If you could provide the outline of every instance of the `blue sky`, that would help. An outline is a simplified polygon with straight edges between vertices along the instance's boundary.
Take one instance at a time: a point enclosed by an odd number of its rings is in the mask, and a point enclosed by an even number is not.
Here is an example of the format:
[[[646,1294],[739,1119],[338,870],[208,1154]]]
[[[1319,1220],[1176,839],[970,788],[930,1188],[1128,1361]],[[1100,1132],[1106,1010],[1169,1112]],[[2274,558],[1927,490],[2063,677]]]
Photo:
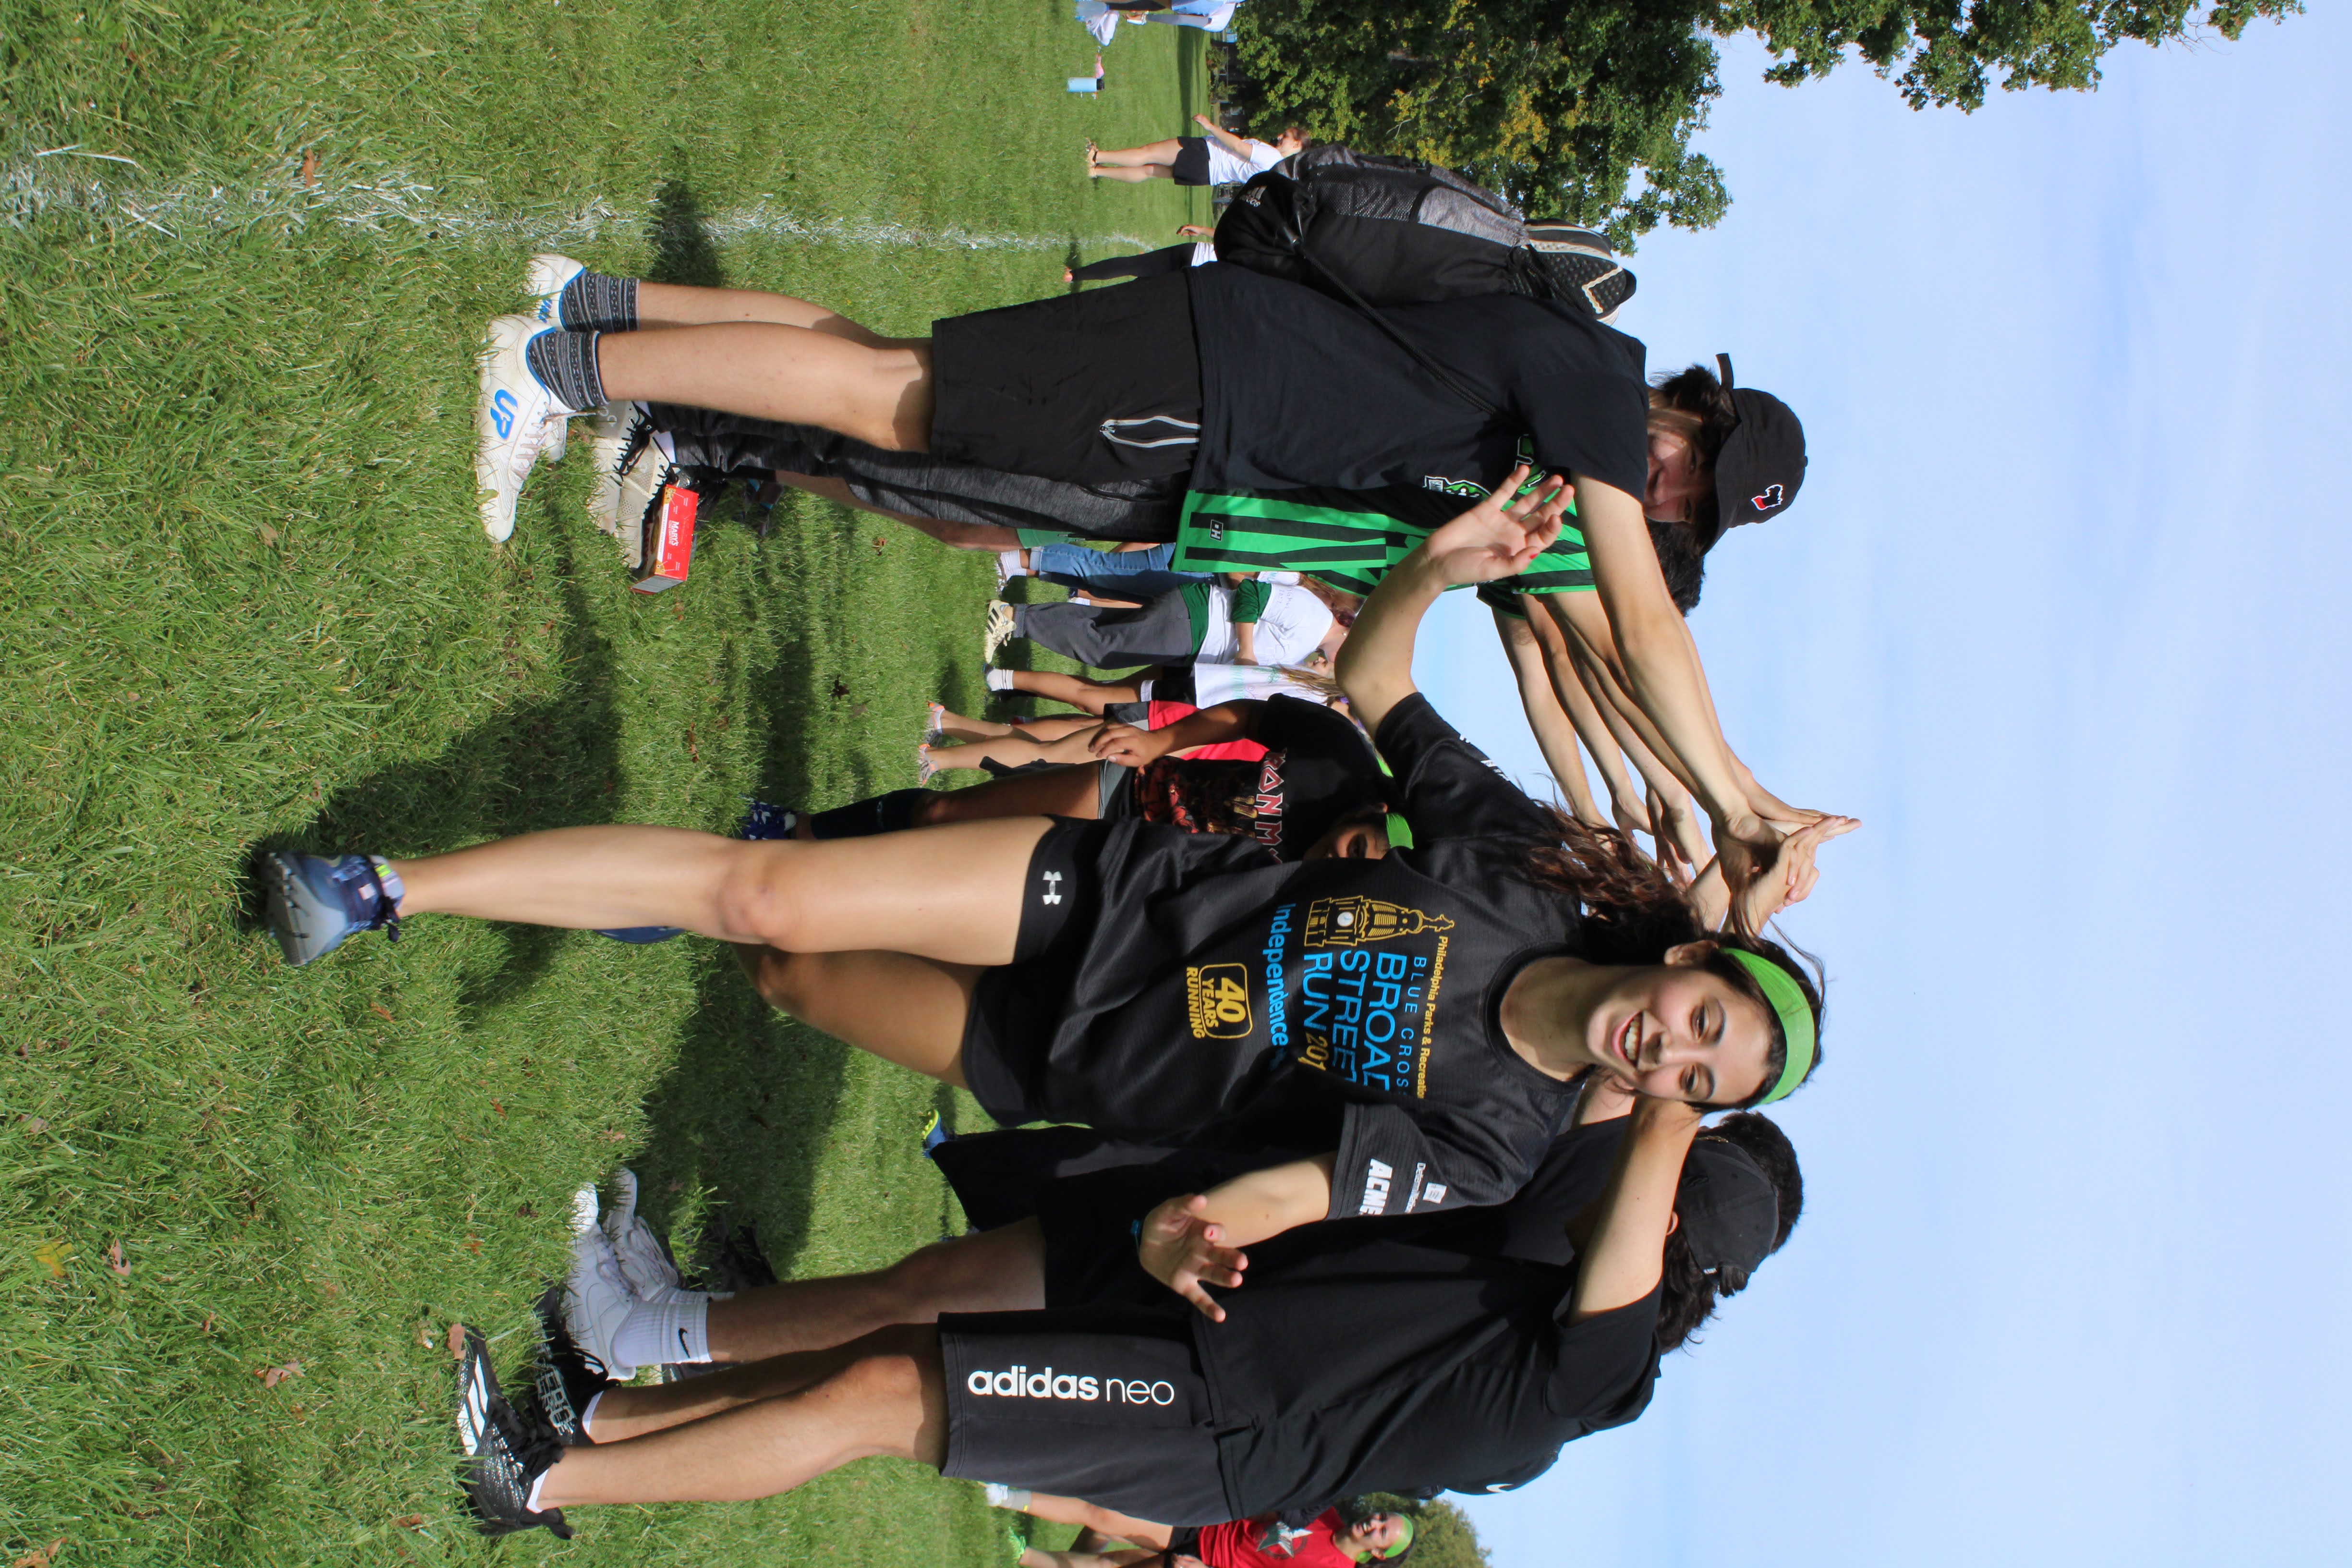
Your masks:
[[[2352,1363],[2335,1319],[2352,1291],[2347,1226],[2347,516],[2340,496],[2352,408],[2342,162],[2352,145],[2352,15],[2322,5],[2240,42],[2117,50],[2096,95],[2000,94],[1978,115],[1913,111],[1863,67],[1790,92],[1761,84],[1761,51],[1733,45],[1706,148],[1725,168],[1737,205],[1716,231],[1652,237],[1625,321],[1661,369],[1728,349],[1744,381],[1783,395],[1806,421],[1812,468],[1790,516],[1726,541],[1693,623],[1734,745],[1779,794],[1865,821],[1825,853],[1822,887],[1784,928],[1827,961],[1832,982],[1824,1072],[1783,1111],[1811,1183],[1805,1223],[1692,1354],[1674,1356],[1644,1420],[1571,1447],[1540,1483],[1470,1505],[1500,1567],[2340,1562]],[[1421,677],[1443,709],[1526,781],[1544,774],[1480,607],[1453,595],[1425,641]]]

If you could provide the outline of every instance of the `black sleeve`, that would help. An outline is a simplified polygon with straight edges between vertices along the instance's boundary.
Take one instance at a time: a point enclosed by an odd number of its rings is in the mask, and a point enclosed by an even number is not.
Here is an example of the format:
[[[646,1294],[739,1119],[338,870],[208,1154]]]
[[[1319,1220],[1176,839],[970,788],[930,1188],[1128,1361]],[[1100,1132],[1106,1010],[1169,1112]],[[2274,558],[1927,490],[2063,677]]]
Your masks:
[[[1520,602],[1519,591],[1515,579],[1504,579],[1499,581],[1482,584],[1475,590],[1476,598],[1490,608],[1516,619],[1526,620],[1527,614]]]
[[[1534,1162],[1521,1159],[1479,1119],[1458,1115],[1444,1106],[1424,1103],[1418,1115],[1394,1102],[1349,1102],[1344,1108],[1328,1218],[1419,1214],[1504,1203],[1516,1194],[1532,1171]]]
[[[1555,1415],[1580,1420],[1587,1433],[1625,1424],[1639,1415],[1650,1401],[1662,1352],[1654,1337],[1661,1293],[1655,1289],[1638,1301],[1571,1325],[1564,1321],[1574,1297],[1563,1300],[1554,1368],[1545,1392],[1545,1405]]]
[[[1323,753],[1342,757],[1360,752],[1363,767],[1377,773],[1379,761],[1355,724],[1323,704],[1283,692],[1253,703],[1256,710],[1251,714],[1251,738],[1270,750],[1309,744]]]
[[[1546,811],[1503,776],[1484,755],[1436,713],[1425,697],[1417,691],[1390,710],[1374,737],[1379,751],[1401,785],[1401,809],[1419,845],[1446,837],[1551,837],[1554,825]]]
[[[1144,253],[1107,258],[1072,269],[1073,280],[1091,281],[1122,278],[1130,278],[1181,271],[1191,266],[1193,246],[1190,242]]]

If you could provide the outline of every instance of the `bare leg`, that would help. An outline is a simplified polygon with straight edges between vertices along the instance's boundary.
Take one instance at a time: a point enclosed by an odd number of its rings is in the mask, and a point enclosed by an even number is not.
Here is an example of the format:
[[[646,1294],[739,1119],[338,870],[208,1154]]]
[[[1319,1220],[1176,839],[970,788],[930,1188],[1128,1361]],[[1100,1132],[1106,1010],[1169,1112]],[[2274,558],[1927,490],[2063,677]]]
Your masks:
[[[928,340],[887,338],[828,308],[790,295],[757,290],[692,287],[639,281],[637,305],[641,330],[744,321],[757,321],[799,326],[876,348],[909,348],[924,343]]]
[[[1120,183],[1144,183],[1155,179],[1173,179],[1175,172],[1171,164],[1154,163],[1139,166],[1118,166],[1099,164],[1088,170],[1091,177]]]
[[[1095,760],[1088,748],[1096,726],[1090,724],[1086,730],[1047,741],[1017,735],[1000,739],[985,740],[957,746],[922,746],[921,751],[936,766],[946,769],[979,768],[984,760],[1013,767],[1037,762],[1076,766]]]
[[[879,950],[921,955],[955,964],[991,965],[1010,963],[1030,855],[1050,824],[1033,818],[952,825],[921,831],[822,842],[745,842],[681,829],[622,826],[561,828],[394,865],[406,888],[402,914],[449,913],[571,929],[606,929],[666,923],[730,942],[766,944],[805,953]]]
[[[939,1467],[946,1452],[946,1397],[936,1331],[918,1328],[895,1330],[867,1342],[874,1349],[814,1384],[629,1440],[568,1449],[542,1479],[541,1508],[675,1500],[741,1501],[785,1491],[858,1458],[885,1454]]]
[[[1034,1517],[1054,1522],[1079,1525],[1106,1541],[1123,1541],[1164,1551],[1172,1533],[1169,1526],[1126,1516],[1077,1499],[1033,1492],[1026,1512]]]
[[[882,1270],[828,1279],[789,1281],[753,1289],[709,1304],[709,1342],[715,1361],[741,1363],[847,1344],[892,1324],[932,1324],[940,1313],[1038,1310],[1045,1305],[1043,1237],[1035,1219],[928,1245]],[[599,1405],[597,1436],[604,1438],[604,1405]]]
[[[933,714],[934,727],[945,734],[962,740],[987,740],[1001,739],[1022,732],[1024,727],[958,714],[939,704]]]
[[[738,322],[604,335],[596,344],[600,375],[607,398],[673,402],[738,414],[819,426],[890,450],[928,451],[933,404],[929,342],[907,348],[873,348],[814,328],[761,322]]]
[[[1129,168],[1158,164],[1172,164],[1182,150],[1181,139],[1171,138],[1127,149],[1096,150],[1092,154],[1092,163],[1098,167]]]
[[[834,1037],[955,1087],[969,1088],[961,1068],[961,1050],[980,969],[887,952],[793,953],[740,944],[737,950],[761,996],[779,1010]]]
[[[777,481],[833,502],[903,523],[953,548],[995,552],[1018,547],[1018,531],[1008,527],[944,521],[876,507],[855,497],[845,481],[837,478],[800,475],[778,468],[772,471]]]
[[[1108,703],[1141,701],[1139,683],[1159,674],[1158,667],[1150,667],[1125,681],[1102,681],[1052,671],[1010,670],[1013,689],[1060,701],[1099,716]]]
[[[1024,1550],[1019,1560],[1020,1568],[1141,1568],[1160,1559],[1165,1549],[1127,1548],[1106,1551],[1049,1551],[1032,1547]]]
[[[976,821],[1037,815],[1095,819],[1099,814],[1099,771],[1095,765],[1080,765],[997,779],[965,788],[935,793],[919,807],[916,815],[918,825]]]

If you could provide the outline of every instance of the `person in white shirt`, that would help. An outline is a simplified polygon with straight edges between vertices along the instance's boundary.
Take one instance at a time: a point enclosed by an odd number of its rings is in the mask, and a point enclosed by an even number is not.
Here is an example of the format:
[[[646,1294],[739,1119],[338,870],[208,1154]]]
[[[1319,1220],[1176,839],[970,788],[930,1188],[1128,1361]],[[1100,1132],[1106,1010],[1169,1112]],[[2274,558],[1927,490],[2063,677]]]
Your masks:
[[[1111,608],[1076,602],[1013,605],[1000,602],[991,606],[983,655],[992,664],[1006,640],[1032,639],[1096,668],[1124,668],[1140,665],[1251,664],[1270,667],[1301,664],[1339,627],[1324,601],[1304,586],[1247,579],[1233,584],[1223,580],[1186,584],[1135,608]]]
[[[1170,179],[1183,185],[1208,185],[1244,182],[1309,145],[1310,140],[1298,126],[1287,126],[1272,143],[1231,135],[1204,115],[1193,117],[1209,134],[1205,136],[1184,136],[1126,149],[1103,150],[1087,142],[1088,174],[1122,183],[1142,183],[1154,179]]]

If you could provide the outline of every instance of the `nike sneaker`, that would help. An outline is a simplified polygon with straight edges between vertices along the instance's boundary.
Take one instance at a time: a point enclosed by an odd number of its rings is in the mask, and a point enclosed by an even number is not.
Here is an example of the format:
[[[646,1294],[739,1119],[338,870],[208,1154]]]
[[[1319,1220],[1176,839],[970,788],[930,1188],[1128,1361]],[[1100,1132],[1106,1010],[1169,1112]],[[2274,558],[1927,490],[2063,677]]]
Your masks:
[[[297,852],[277,852],[263,857],[261,870],[267,891],[267,920],[288,963],[301,966],[331,952],[356,932],[382,928],[396,942],[399,930],[395,901],[387,894],[374,863],[362,854],[329,858]]]
[[[531,1488],[562,1454],[562,1447],[551,1426],[524,1419],[505,1397],[489,1360],[487,1345],[478,1331],[467,1329],[459,1366],[457,1421],[461,1450],[466,1461],[463,1485],[481,1534],[498,1536],[544,1527],[563,1540],[573,1534],[560,1510],[533,1510],[527,1505]]]
[[[637,1303],[605,1231],[596,1224],[595,1192],[592,1184],[575,1197],[573,1259],[562,1295],[562,1314],[564,1328],[577,1347],[614,1379],[625,1380],[635,1374],[636,1367],[615,1358],[613,1341]]]
[[[671,1303],[688,1296],[667,1247],[635,1213],[639,1184],[635,1173],[625,1167],[615,1171],[612,1179],[620,1195],[617,1206],[608,1212],[603,1223],[625,1281],[637,1300],[660,1304]]]
[[[477,422],[477,476],[483,528],[494,542],[510,537],[520,490],[553,434],[552,424],[580,412],[560,402],[530,371],[524,357],[527,344],[544,329],[526,315],[499,316],[490,323],[480,359]]]

